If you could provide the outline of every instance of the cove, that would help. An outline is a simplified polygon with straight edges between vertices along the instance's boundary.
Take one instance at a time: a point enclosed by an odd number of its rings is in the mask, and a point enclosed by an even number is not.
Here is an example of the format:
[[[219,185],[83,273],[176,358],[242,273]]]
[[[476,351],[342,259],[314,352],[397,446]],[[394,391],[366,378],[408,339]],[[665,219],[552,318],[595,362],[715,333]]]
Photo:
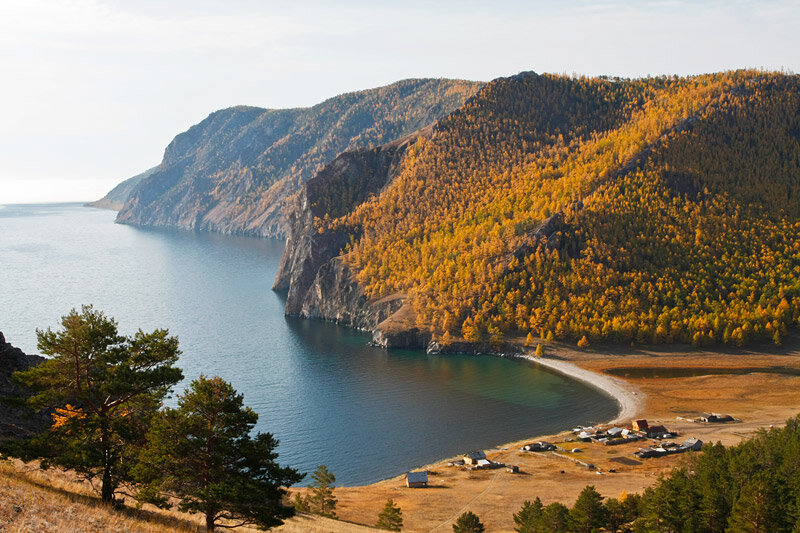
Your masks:
[[[36,354],[35,328],[57,327],[61,315],[87,302],[118,320],[122,333],[165,327],[180,338],[182,354],[179,364],[189,380],[201,374],[220,376],[231,382],[260,417],[257,431],[272,432],[279,440],[279,462],[310,473],[318,464],[326,464],[337,477],[337,484],[353,485],[371,483],[462,452],[612,419],[619,409],[616,402],[602,392],[531,363],[488,356],[430,356],[421,351],[380,349],[368,345],[369,335],[330,323],[289,318],[283,316],[283,296],[270,290],[284,246],[282,241],[199,233],[143,229],[114,224],[114,213],[70,204],[0,206],[0,329],[12,344]]]

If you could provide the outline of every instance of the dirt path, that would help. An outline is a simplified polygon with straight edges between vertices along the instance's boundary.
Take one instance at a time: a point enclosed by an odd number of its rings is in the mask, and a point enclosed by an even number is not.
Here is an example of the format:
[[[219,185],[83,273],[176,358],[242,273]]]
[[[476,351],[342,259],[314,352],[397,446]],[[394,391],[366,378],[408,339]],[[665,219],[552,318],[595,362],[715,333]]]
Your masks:
[[[497,472],[491,479],[491,480],[487,486],[482,492],[478,494],[458,511],[449,518],[433,528],[429,531],[432,532],[438,530],[447,525],[451,525],[458,517],[469,509],[469,507],[489,492],[492,486],[499,476],[500,472]]]

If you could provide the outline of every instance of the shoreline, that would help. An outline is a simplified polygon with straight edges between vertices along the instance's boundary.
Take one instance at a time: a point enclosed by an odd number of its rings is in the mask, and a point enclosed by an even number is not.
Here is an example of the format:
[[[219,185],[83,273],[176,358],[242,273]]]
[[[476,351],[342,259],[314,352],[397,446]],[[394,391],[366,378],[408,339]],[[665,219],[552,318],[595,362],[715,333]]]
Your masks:
[[[613,425],[631,421],[644,412],[647,396],[638,387],[623,379],[584,369],[574,363],[564,360],[533,356],[523,353],[500,356],[512,359],[518,359],[538,364],[569,378],[579,381],[611,397],[619,406],[620,410],[615,418],[599,425]],[[572,427],[566,427],[554,433],[538,433],[523,439],[503,442],[484,450],[489,453],[516,448],[523,443],[546,439],[552,439],[571,431]],[[438,459],[430,463],[413,468],[408,471],[423,471],[433,469],[442,464],[458,459],[462,455],[455,455]],[[406,472],[363,485],[341,486],[345,488],[364,488],[404,479]]]
[[[574,363],[564,360],[533,356],[523,353],[519,353],[512,356],[505,357],[532,362],[552,370],[569,378],[577,380],[608,395],[619,404],[620,410],[615,418],[602,424],[606,425],[620,424],[625,421],[629,422],[645,411],[645,403],[647,396],[639,388],[623,379],[584,369]],[[489,453],[510,449],[516,449],[523,443],[546,439],[551,440],[571,431],[572,427],[565,427],[558,432],[537,434],[518,440],[503,442],[485,450]],[[458,459],[462,455],[456,455],[438,459],[434,462],[419,466],[409,471],[416,471],[431,470],[442,464]],[[396,480],[402,480],[407,473],[403,473],[366,485],[357,485],[353,487],[369,487]]]
[[[582,382],[612,397],[620,405],[620,410],[617,416],[606,424],[616,424],[631,420],[644,411],[645,403],[647,396],[636,386],[625,380],[584,369],[571,362],[544,357],[537,357],[524,354],[515,357],[532,362],[553,370],[568,377]]]

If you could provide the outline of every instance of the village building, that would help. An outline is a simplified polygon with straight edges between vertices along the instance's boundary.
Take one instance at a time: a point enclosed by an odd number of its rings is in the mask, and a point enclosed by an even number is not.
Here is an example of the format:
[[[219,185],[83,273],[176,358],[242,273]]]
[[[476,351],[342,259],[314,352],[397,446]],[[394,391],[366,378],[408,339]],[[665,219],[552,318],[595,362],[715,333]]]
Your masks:
[[[682,446],[685,450],[700,451],[702,448],[703,442],[699,439],[692,437],[688,437]]]
[[[476,465],[482,460],[486,460],[486,456],[485,452],[481,451],[472,451],[464,454],[463,458],[465,464],[470,465]]]
[[[407,487],[412,488],[420,488],[427,487],[428,483],[428,474],[426,470],[422,472],[408,472],[406,476],[406,481]]]
[[[645,430],[644,430],[648,438],[661,438],[665,437],[668,438],[672,436],[672,434],[665,426],[661,425],[653,425],[655,426],[650,426]]]
[[[537,441],[537,442],[524,445],[522,448],[523,451],[538,452],[542,452],[555,450],[556,446],[551,443],[543,441]]]
[[[623,433],[623,428],[617,427],[613,427],[606,431],[606,433],[609,437],[613,438],[621,436]]]
[[[734,418],[729,415],[721,415],[714,413],[708,414],[700,417],[700,421],[710,423],[722,423],[733,422]]]
[[[485,469],[489,468],[493,466],[493,463],[487,459],[479,459],[476,464],[476,468],[479,469]]]

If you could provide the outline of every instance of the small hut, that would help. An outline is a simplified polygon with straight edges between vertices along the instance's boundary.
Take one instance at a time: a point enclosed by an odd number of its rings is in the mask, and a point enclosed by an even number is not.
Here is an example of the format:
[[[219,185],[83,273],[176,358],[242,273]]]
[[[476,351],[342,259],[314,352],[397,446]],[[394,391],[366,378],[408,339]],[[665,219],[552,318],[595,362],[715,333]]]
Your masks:
[[[672,434],[665,426],[661,425],[657,425],[653,426],[650,426],[644,431],[648,438],[671,438]]]
[[[485,452],[481,451],[472,451],[467,453],[463,455],[464,463],[468,465],[477,465],[480,460],[486,460],[486,456]]]
[[[428,474],[426,470],[422,472],[408,472],[406,478],[407,487],[412,488],[420,488],[427,487],[428,483]]]
[[[688,437],[682,446],[687,450],[698,451],[702,450],[703,442],[699,439],[692,437]]]
[[[623,433],[623,428],[617,427],[612,427],[606,432],[608,436],[613,438],[621,436]]]

